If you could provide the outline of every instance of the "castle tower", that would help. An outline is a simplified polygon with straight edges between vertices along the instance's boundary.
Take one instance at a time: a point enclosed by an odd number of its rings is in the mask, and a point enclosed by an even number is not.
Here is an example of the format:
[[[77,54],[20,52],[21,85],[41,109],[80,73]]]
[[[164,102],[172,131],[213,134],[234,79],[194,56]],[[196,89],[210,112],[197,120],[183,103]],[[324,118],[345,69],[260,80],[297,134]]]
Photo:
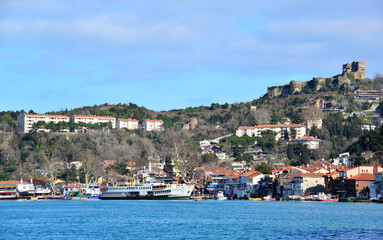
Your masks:
[[[355,61],[350,64],[351,63],[347,63],[343,65],[343,71],[342,75],[347,75],[350,73],[352,73],[354,77],[354,79],[363,79],[367,78],[366,73],[366,61],[362,61],[356,62]]]

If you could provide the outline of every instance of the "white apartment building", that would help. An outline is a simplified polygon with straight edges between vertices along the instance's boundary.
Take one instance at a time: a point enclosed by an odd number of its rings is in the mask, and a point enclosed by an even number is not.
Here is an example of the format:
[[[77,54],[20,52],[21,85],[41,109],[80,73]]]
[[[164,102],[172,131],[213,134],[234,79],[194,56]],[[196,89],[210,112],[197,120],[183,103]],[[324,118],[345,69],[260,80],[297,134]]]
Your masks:
[[[116,128],[116,118],[107,116],[95,116],[77,115],[71,115],[70,117],[70,121],[74,123],[79,123],[81,122],[89,124],[105,123],[110,122],[112,123],[112,128]]]
[[[65,122],[69,122],[70,118],[68,116],[60,115],[53,115],[33,114],[20,114],[18,117],[18,127],[20,131],[25,132],[30,132],[32,129],[33,124],[42,121],[47,123],[51,122],[56,123],[63,121]]]
[[[135,119],[117,119],[116,126],[117,124],[117,128],[126,128],[130,130],[134,129],[138,129],[138,123],[139,121]]]
[[[294,137],[299,138],[305,136],[306,132],[306,127],[305,125],[295,124],[288,124],[284,125],[260,125],[253,127],[239,127],[236,132],[236,136],[240,137],[244,135],[253,136],[261,136],[262,131],[271,130],[275,133],[276,137],[276,140],[278,140],[282,137],[283,137],[286,131],[291,135],[292,130],[295,130],[296,136]]]
[[[315,137],[309,136],[304,136],[291,140],[296,143],[300,143],[307,146],[308,149],[315,149],[319,148],[320,142],[321,140]]]
[[[143,126],[145,131],[162,131],[164,130],[163,121],[161,120],[144,120],[143,122]]]

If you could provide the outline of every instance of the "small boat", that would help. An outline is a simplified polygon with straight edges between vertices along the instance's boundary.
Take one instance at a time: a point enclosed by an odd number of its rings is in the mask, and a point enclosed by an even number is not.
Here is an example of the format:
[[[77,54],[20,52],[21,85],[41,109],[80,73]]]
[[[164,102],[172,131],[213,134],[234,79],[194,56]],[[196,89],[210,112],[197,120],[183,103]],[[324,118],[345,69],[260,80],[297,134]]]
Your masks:
[[[215,197],[213,198],[216,200],[226,200],[229,199],[225,196],[224,195],[223,191],[219,191]]]
[[[263,199],[261,200],[266,201],[275,201],[276,199],[277,198],[273,198],[270,196],[266,196],[261,198]]]
[[[203,201],[203,198],[195,198],[195,201]]]
[[[331,194],[329,194],[319,193],[318,196],[319,197],[315,200],[322,202],[338,202],[338,199],[332,197]]]
[[[249,200],[256,201],[261,201],[263,199],[261,198],[249,198]]]

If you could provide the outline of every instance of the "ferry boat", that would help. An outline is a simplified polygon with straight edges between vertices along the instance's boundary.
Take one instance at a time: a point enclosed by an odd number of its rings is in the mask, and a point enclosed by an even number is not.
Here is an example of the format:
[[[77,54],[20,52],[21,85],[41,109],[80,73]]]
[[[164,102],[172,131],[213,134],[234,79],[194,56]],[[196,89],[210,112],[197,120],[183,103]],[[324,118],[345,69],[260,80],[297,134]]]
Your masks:
[[[166,184],[162,182],[151,182],[149,183],[137,184],[133,186],[101,186],[101,195],[98,197],[103,200],[142,200],[168,200],[189,199],[194,188],[194,185],[182,184],[170,183]]]

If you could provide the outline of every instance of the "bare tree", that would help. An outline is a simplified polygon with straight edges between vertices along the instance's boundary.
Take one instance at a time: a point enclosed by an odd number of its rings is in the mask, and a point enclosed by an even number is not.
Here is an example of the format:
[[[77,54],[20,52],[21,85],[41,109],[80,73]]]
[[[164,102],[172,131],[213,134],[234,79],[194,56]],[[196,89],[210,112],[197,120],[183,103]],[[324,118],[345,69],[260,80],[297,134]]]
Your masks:
[[[266,124],[270,122],[270,111],[266,109],[260,109],[252,113],[253,115],[256,123],[259,124]]]
[[[324,114],[322,110],[314,107],[310,107],[308,108],[304,111],[304,115],[306,119],[306,120],[311,119],[324,118]]]
[[[91,150],[87,149],[83,149],[85,150],[81,150],[78,156],[82,164],[82,168],[84,172],[85,178],[85,183],[88,184],[89,184],[89,180],[91,175],[95,175],[95,174],[100,167],[101,169],[101,164],[100,162]]]
[[[57,180],[57,173],[60,166],[59,159],[60,153],[59,149],[59,145],[57,144],[57,140],[55,137],[51,137],[47,134],[45,135],[41,135],[40,138],[40,144],[39,151],[38,151],[43,162],[44,168],[45,166],[48,171],[48,178],[50,186],[53,192],[56,193],[55,181]]]
[[[163,154],[167,155],[171,158],[177,169],[181,174],[184,181],[189,183],[194,177],[194,169],[199,166],[201,162],[201,158],[199,153],[198,148],[193,142],[188,139],[190,139],[185,132],[180,132],[169,131],[164,135],[163,142]]]

